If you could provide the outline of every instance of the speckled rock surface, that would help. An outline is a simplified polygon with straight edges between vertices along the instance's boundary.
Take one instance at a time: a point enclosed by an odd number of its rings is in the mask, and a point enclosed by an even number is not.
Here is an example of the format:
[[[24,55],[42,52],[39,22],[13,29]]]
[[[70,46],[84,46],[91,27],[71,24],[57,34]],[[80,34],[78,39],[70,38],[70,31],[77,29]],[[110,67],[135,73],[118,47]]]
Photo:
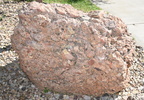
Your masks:
[[[14,29],[15,34],[11,37],[13,49],[18,53],[20,59],[20,63],[21,67],[35,85],[42,90],[46,88],[50,90],[62,93],[82,94],[89,95],[99,96],[106,93],[112,94],[120,91],[127,86],[129,79],[129,74],[128,67],[130,67],[133,59],[133,55],[135,46],[131,36],[127,31],[127,27],[120,19],[113,16],[109,15],[103,11],[93,11],[89,13],[84,13],[75,9],[71,5],[53,4],[45,4],[34,2],[32,2],[19,11],[19,18],[20,20],[18,26]]]
[[[0,38],[0,100],[90,100],[88,99],[95,100],[131,100],[129,99],[136,100],[144,100],[144,52],[142,47],[138,46],[136,46],[136,55],[134,58],[133,64],[134,65],[129,68],[130,72],[130,79],[129,86],[118,93],[112,95],[108,94],[98,97],[83,95],[80,96],[76,95],[69,95],[58,93],[54,93],[56,92],[49,91],[46,93],[43,91],[38,90],[38,89],[28,78],[23,72],[19,66],[18,57],[16,53],[12,50],[10,41],[10,37],[13,33],[14,26],[18,24],[18,20],[17,11],[27,2],[10,2],[8,3],[0,4],[0,16],[4,16],[0,22],[0,33],[1,31]]]

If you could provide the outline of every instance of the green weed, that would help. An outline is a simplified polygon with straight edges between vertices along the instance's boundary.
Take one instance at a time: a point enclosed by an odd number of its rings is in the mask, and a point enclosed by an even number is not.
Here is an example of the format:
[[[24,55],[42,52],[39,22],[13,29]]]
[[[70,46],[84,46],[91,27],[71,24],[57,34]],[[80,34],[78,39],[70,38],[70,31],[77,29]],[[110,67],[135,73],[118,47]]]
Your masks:
[[[79,10],[81,10],[85,12],[87,12],[95,10],[100,10],[100,8],[90,2],[90,0],[44,0],[44,2],[49,3],[59,3],[66,4],[70,4],[75,8]]]

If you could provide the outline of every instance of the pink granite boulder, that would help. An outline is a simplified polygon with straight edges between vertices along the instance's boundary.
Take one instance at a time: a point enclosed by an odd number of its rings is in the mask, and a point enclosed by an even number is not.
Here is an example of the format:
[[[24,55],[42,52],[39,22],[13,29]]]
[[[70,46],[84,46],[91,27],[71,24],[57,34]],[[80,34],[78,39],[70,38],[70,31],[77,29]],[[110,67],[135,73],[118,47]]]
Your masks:
[[[105,93],[113,94],[121,90],[126,87],[129,80],[129,74],[128,67],[130,67],[132,63],[134,50],[134,43],[131,36],[127,31],[126,25],[118,18],[108,14],[103,11],[94,11],[87,13],[82,12],[75,9],[71,6],[66,4],[45,4],[33,2],[23,7],[19,12],[19,24],[15,27],[14,32],[11,38],[13,49],[18,53],[20,62],[20,66],[25,73],[27,74],[29,78],[39,89],[44,90],[44,88],[48,88],[50,90],[62,93],[83,94],[88,95],[99,96]]]

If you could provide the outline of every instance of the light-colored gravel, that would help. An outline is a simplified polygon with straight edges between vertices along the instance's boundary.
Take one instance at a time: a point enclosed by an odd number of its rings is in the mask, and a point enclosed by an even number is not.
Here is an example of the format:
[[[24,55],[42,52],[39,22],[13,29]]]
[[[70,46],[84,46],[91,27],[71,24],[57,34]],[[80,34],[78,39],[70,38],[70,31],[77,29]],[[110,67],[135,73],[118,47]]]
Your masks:
[[[12,50],[10,41],[10,37],[13,33],[14,28],[18,22],[17,11],[21,8],[23,4],[26,4],[26,2],[15,3],[9,2],[11,3],[0,4],[0,53],[0,100],[144,100],[144,53],[143,49],[139,46],[136,47],[137,55],[134,59],[134,65],[130,67],[130,72],[131,76],[130,77],[131,81],[129,83],[129,87],[120,92],[113,95],[110,95],[106,94],[100,97],[94,97],[83,95],[82,96],[70,95],[63,94],[51,92],[44,93],[43,91],[39,91],[29,80],[28,78],[22,71],[19,67],[18,57],[14,51]]]

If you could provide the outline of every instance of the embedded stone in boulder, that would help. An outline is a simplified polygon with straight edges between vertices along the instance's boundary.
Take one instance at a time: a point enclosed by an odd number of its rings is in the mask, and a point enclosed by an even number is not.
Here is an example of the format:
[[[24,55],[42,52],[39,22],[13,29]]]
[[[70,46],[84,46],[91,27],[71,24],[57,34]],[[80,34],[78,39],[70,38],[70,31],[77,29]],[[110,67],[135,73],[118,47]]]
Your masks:
[[[127,31],[126,25],[118,18],[108,14],[103,11],[94,11],[87,13],[82,12],[75,9],[71,6],[66,4],[45,4],[33,2],[23,7],[19,12],[19,24],[15,27],[14,32],[11,38],[12,46],[19,56],[20,62],[20,66],[24,72],[28,75],[29,79],[40,89],[43,90],[46,88],[57,92],[64,93],[81,94],[99,96],[105,93],[112,94],[121,90],[126,87],[129,80],[129,73],[128,68],[132,63],[132,58],[134,51],[134,43],[131,36]]]

